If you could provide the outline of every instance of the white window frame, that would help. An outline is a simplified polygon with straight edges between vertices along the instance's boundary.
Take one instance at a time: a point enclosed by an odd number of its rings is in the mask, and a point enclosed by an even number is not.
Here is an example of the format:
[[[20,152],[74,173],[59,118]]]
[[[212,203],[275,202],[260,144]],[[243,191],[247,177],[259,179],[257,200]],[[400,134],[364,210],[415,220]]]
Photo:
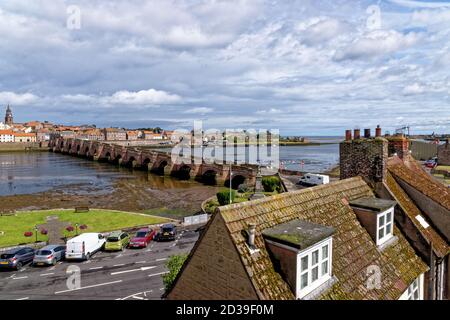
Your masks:
[[[400,300],[423,300],[424,298],[424,274],[422,274],[416,279],[415,279],[402,295],[399,299]]]
[[[376,233],[377,245],[381,245],[383,244],[393,237],[394,221],[394,207],[390,208],[390,209],[378,214],[377,217],[376,226],[377,224]],[[389,224],[390,228],[390,232],[387,234],[386,232],[386,228]],[[391,216],[390,221],[387,221],[387,217],[390,212]],[[383,235],[384,236],[380,237],[380,229],[384,230],[383,231]],[[380,218],[383,217],[383,223],[384,224],[380,225]]]
[[[300,299],[304,297],[322,285],[330,279],[332,274],[332,237],[329,237],[310,247],[304,250],[300,251],[297,257],[297,279],[296,298]],[[302,276],[307,274],[307,279],[308,283],[305,288],[301,288],[302,282]],[[304,270],[302,270],[302,258],[308,257],[307,268]],[[318,251],[318,261],[313,266],[312,261],[313,253]],[[317,267],[318,277],[316,280],[312,281],[312,271]],[[328,253],[327,257],[323,258],[323,248],[328,245]],[[323,263],[326,263],[327,270],[326,274],[322,275],[323,269]]]

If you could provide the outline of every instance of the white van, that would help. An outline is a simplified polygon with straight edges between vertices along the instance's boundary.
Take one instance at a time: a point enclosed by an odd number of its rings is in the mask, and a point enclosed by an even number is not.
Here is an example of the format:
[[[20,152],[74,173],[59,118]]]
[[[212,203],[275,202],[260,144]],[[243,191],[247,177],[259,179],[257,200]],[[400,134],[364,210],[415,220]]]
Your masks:
[[[329,176],[325,175],[308,173],[301,177],[300,179],[298,183],[298,184],[308,186],[313,186],[327,184],[330,182]]]
[[[68,260],[74,259],[72,260],[88,260],[96,252],[100,250],[104,247],[106,241],[103,235],[99,233],[84,233],[67,241],[65,258]]]

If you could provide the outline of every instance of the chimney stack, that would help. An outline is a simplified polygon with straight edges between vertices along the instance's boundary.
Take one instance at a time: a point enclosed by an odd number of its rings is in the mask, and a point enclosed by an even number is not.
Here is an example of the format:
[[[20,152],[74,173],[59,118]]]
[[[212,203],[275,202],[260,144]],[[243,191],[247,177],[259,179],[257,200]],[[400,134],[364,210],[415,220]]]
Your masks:
[[[378,137],[381,137],[382,134],[380,125],[379,124],[376,128],[376,135],[374,136]]]
[[[354,129],[354,139],[356,140],[360,139],[360,129]]]
[[[256,228],[256,224],[254,223],[249,223],[248,226],[248,244],[251,248],[255,247],[255,242]]]
[[[350,130],[346,130],[345,133],[345,140],[347,141],[351,141],[352,139],[352,131]]]
[[[371,129],[364,129],[364,137],[366,138],[370,138],[371,136]]]

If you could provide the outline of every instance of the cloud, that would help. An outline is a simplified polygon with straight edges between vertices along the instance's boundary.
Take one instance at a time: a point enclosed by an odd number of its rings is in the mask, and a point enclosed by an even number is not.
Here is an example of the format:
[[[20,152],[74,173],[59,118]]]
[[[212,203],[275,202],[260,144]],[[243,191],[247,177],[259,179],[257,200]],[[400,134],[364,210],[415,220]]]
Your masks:
[[[119,91],[115,93],[110,97],[106,98],[108,102],[113,104],[132,105],[148,105],[146,104],[154,105],[175,103],[181,100],[180,96],[168,93],[167,92],[153,89],[143,90],[136,92],[132,92],[125,90]]]
[[[352,43],[342,50],[337,51],[334,57],[336,61],[348,60],[365,59],[371,58],[377,56],[389,54],[406,49],[417,43],[420,38],[419,34],[412,32],[405,34],[395,31],[376,30],[356,39]]]
[[[182,113],[189,114],[198,114],[202,115],[214,112],[214,110],[213,108],[205,107],[194,107],[196,108],[192,108],[185,111]]]
[[[0,100],[2,104],[20,105],[27,105],[32,104],[38,101],[39,97],[35,95],[30,93],[25,93],[21,94],[19,93],[11,92],[5,91],[7,92],[0,92]]]
[[[350,30],[350,25],[337,19],[331,18],[321,18],[319,21],[315,21],[311,24],[306,27],[299,27],[300,31],[302,31],[303,41],[307,44],[311,45],[318,44],[334,39],[337,37],[346,33]]]
[[[405,87],[402,92],[405,95],[415,95],[420,94],[425,92],[425,87],[420,84],[416,83],[415,83]]]
[[[267,110],[258,110],[256,113],[261,115],[270,114],[268,115],[273,114],[279,114],[283,112],[281,109],[273,108],[271,108]]]

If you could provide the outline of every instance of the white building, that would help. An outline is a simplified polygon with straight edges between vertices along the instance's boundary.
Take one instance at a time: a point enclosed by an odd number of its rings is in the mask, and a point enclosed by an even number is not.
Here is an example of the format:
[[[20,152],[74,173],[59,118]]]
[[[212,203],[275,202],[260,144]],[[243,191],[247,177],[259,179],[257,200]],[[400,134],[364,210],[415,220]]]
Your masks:
[[[3,143],[14,142],[15,138],[14,133],[12,130],[0,130],[0,143]]]

